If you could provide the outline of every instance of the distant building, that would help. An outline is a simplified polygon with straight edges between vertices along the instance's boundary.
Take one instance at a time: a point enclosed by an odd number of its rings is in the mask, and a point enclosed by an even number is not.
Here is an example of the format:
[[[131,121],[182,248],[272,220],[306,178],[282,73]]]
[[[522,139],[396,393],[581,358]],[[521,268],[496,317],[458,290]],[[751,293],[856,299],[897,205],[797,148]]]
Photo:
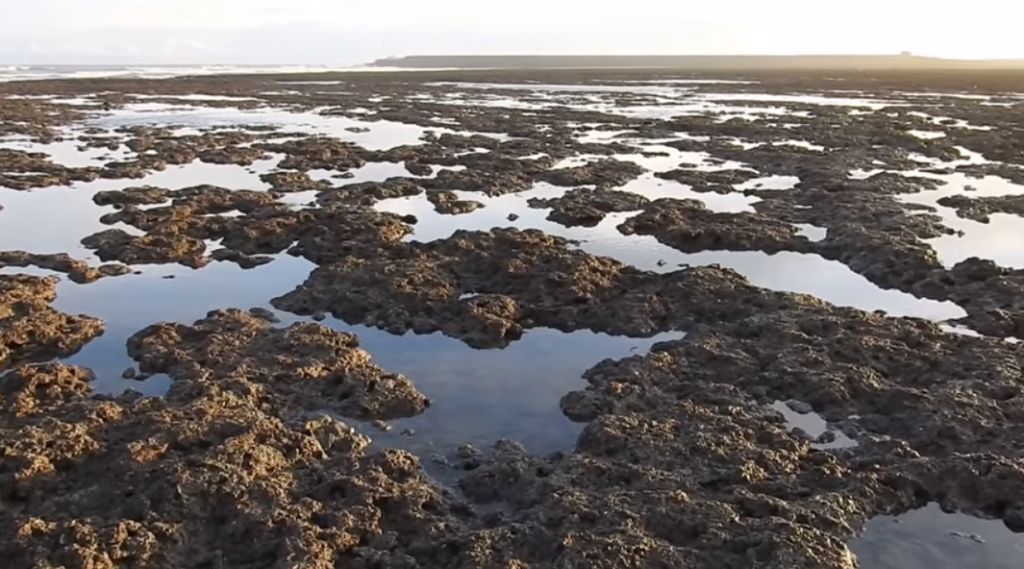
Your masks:
[[[913,54],[909,51],[902,51],[900,54],[901,56],[906,57],[911,57],[912,55]]]

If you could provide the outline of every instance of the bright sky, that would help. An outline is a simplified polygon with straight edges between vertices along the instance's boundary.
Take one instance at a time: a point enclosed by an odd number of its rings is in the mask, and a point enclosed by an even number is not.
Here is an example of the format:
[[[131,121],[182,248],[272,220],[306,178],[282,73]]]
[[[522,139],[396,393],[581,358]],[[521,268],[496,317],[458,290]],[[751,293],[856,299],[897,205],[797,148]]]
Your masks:
[[[309,63],[352,64],[390,55],[444,53],[631,53],[635,54],[766,53],[895,53],[905,50],[924,55],[970,58],[1024,58],[1024,46],[1017,29],[1024,16],[1024,3],[1008,0],[974,0],[964,6],[930,0],[864,0],[837,2],[814,0],[722,0],[698,3],[661,0],[520,0],[499,3],[480,0],[152,0],[10,0],[0,13],[0,63]]]

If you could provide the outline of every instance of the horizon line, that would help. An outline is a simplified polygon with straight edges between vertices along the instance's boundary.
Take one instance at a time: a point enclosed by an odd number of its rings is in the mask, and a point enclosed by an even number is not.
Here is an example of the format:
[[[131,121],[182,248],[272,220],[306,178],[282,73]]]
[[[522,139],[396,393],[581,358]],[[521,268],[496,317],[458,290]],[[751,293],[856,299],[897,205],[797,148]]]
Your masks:
[[[946,57],[918,54],[910,52],[899,53],[776,53],[764,54],[692,53],[664,54],[597,54],[575,53],[566,54],[522,53],[517,54],[501,53],[451,54],[411,54],[383,57],[363,62],[346,64],[302,61],[264,62],[216,61],[170,62],[120,61],[90,62],[0,61],[0,66],[141,66],[164,67],[221,66],[302,66],[325,67],[351,67],[370,66],[381,62],[423,58],[898,58],[956,62],[1024,62],[1024,55],[1017,57],[990,57],[980,58]]]

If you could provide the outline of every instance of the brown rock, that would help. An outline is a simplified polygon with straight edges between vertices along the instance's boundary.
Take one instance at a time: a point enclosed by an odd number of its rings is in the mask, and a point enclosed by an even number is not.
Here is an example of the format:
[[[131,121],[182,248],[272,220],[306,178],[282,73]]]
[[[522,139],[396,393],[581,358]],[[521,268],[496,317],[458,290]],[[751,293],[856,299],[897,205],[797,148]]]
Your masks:
[[[210,312],[207,318],[190,327],[178,324],[158,324],[131,336],[128,342],[128,354],[140,362],[140,370],[149,373],[168,373],[173,379],[193,381],[210,373],[225,378],[241,373],[250,381],[262,383],[291,405],[307,404],[310,409],[329,402],[347,416],[367,420],[377,418],[385,420],[415,415],[425,409],[426,401],[404,376],[388,374],[370,362],[370,355],[359,349],[355,336],[336,332],[319,324],[301,323],[281,329],[274,328],[264,319],[236,310]]]
[[[456,193],[446,190],[431,190],[427,192],[427,199],[434,205],[437,212],[444,215],[457,215],[470,213],[485,206],[482,203],[470,200],[459,200]]]
[[[539,209],[548,208],[553,209],[546,219],[568,227],[581,226],[593,227],[599,224],[605,217],[607,213],[635,211],[642,209],[649,201],[646,197],[633,193],[602,188],[592,189],[573,188],[560,197],[550,199],[532,198],[527,201],[530,207]]]
[[[22,275],[0,275],[0,369],[21,361],[44,360],[72,355],[86,343],[102,333],[103,325],[101,320],[86,316],[72,316],[55,310],[48,305],[56,296],[57,279],[52,277],[45,278]]]

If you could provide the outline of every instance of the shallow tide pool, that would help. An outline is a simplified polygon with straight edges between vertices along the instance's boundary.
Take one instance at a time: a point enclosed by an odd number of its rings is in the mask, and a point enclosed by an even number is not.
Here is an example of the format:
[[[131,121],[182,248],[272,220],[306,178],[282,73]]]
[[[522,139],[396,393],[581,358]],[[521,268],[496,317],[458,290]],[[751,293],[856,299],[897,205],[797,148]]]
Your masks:
[[[376,363],[391,371],[408,375],[433,404],[422,416],[393,422],[386,433],[369,424],[357,425],[380,445],[404,447],[420,455],[435,473],[446,468],[440,458],[466,442],[483,449],[502,437],[521,441],[533,453],[570,450],[581,428],[562,415],[558,402],[565,393],[586,387],[582,374],[601,360],[645,353],[655,342],[681,338],[681,331],[638,340],[584,331],[567,333],[546,329],[527,330],[522,339],[501,350],[477,350],[442,334],[400,336],[327,318],[324,325],[357,335]],[[960,307],[877,287],[842,264],[816,255],[785,252],[771,255],[757,251],[705,251],[685,254],[657,242],[653,237],[621,235],[617,227],[636,212],[613,213],[595,227],[567,228],[547,220],[549,210],[528,207],[529,197],[556,198],[568,189],[538,183],[531,192],[495,197],[457,191],[458,198],[482,202],[485,208],[459,216],[439,215],[425,196],[384,200],[376,208],[418,218],[409,240],[426,241],[446,238],[459,229],[532,228],[576,241],[579,249],[649,271],[668,272],[687,266],[715,264],[738,271],[755,285],[769,289],[810,294],[834,304],[944,322],[966,315]],[[299,286],[315,266],[302,259],[279,254],[272,263],[246,271],[231,263],[214,263],[197,270],[174,265],[132,267],[141,272],[82,285],[62,279],[54,306],[61,311],[93,315],[106,320],[106,332],[66,361],[91,368],[97,373],[96,391],[113,394],[131,388],[153,396],[165,392],[171,380],[163,375],[141,381],[122,379],[122,372],[133,365],[124,345],[129,336],[161,320],[190,323],[219,308],[270,308],[285,326],[302,318],[271,309],[270,300]],[[139,180],[106,180],[23,192],[0,188],[0,250],[20,249],[38,253],[64,253],[97,262],[79,243],[83,237],[108,228],[98,218],[113,209],[94,205],[93,193],[147,184],[175,189],[207,183],[234,189],[268,190],[258,176],[275,169],[279,155],[247,167],[196,163],[170,167]],[[850,545],[865,569],[903,569],[974,566],[1000,569],[1024,566],[1024,543],[999,523],[940,512],[936,505],[895,518],[877,518],[869,523],[863,536]],[[545,103],[522,103],[525,109],[565,104],[639,117],[665,118],[681,114],[713,112],[745,117],[760,112],[794,114],[783,107],[742,107],[729,101],[790,102],[875,109],[888,102],[849,97],[730,94],[694,96],[688,82],[661,81],[655,84],[606,86],[470,85],[465,88],[546,90]],[[384,121],[371,122],[307,112],[202,108],[152,102],[96,117],[88,124],[107,129],[136,125],[177,125],[194,134],[210,127],[249,124],[337,137],[376,151],[421,143],[425,132],[456,132]],[[977,181],[955,174],[941,190],[905,196],[906,201],[935,207],[947,225],[964,233],[930,241],[946,265],[979,254],[1010,267],[1024,267],[1024,247],[1019,246],[1024,219],[997,213],[988,225],[961,219],[936,201],[976,185],[975,196],[1024,193],[1024,188],[990,176]],[[694,192],[690,187],[653,176],[684,165],[707,169],[742,168],[741,163],[711,164],[706,153],[682,152],[654,143],[641,146],[667,156],[618,155],[652,170],[618,189],[654,198],[697,199],[714,212],[751,212],[759,198],[743,195],[744,188],[791,190],[798,178],[765,175],[724,194]],[[41,145],[22,140],[3,140],[0,147],[46,152],[62,165],[87,166],[126,157],[124,149],[77,151],[77,140]],[[352,171],[353,178],[337,179],[333,170],[313,171],[312,178],[339,185],[411,176],[402,164],[373,163]],[[789,423],[815,436],[831,428],[815,413],[797,413],[780,401],[774,407]],[[622,93],[661,98],[651,104],[609,107],[608,97]],[[609,142],[626,131],[591,131],[581,135],[587,142]],[[285,195],[281,201],[297,208],[315,199],[315,191]],[[812,242],[826,238],[826,228],[800,224],[797,229]],[[856,443],[839,432],[836,442],[816,446],[822,452],[838,451]],[[483,93],[444,101],[455,104],[481,104]],[[487,104],[516,104],[515,97],[497,96]],[[44,270],[7,268],[0,271],[51,274]],[[583,103],[564,102],[583,93],[593,95]],[[578,156],[563,166],[582,164]]]

